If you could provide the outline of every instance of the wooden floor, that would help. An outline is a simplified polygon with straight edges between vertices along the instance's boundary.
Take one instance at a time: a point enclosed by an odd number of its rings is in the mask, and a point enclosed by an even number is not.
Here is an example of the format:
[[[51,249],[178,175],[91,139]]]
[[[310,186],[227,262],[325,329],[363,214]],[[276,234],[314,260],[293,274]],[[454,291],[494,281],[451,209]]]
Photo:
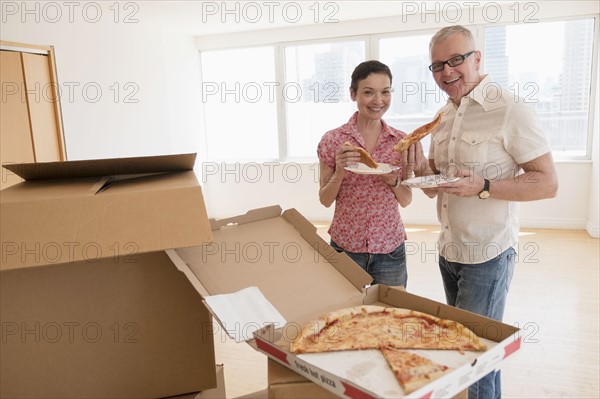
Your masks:
[[[518,326],[522,329],[523,345],[520,353],[508,360],[503,367],[503,398],[600,398],[600,240],[590,238],[585,231],[524,229],[520,233],[519,253],[504,319],[504,323]],[[236,344],[220,333],[215,337],[217,362],[224,364],[227,398],[233,398],[264,389],[267,385],[266,357],[245,344]],[[407,252],[408,256],[408,291],[445,303],[442,282],[438,270],[435,246],[438,231],[437,227],[411,226],[408,230]],[[317,225],[320,234],[327,239],[326,225]]]

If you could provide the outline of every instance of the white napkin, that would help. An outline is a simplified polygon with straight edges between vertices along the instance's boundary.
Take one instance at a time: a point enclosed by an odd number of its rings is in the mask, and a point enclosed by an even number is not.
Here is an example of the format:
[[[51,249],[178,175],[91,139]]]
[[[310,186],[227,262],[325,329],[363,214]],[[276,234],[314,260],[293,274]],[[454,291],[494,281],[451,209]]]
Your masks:
[[[281,327],[286,324],[286,320],[268,300],[264,296],[258,287],[252,286],[230,294],[223,294],[205,297],[205,300],[208,306],[228,335],[237,342],[242,342],[253,338],[253,333],[258,330],[270,324],[274,324],[276,328]]]

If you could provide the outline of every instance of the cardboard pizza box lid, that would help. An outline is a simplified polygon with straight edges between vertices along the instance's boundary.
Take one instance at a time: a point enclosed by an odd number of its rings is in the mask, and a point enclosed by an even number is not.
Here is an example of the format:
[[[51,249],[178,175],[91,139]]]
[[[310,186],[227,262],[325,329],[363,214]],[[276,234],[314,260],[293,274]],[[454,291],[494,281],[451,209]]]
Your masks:
[[[283,211],[278,205],[250,211],[240,216],[218,220],[211,220],[213,242],[190,248],[181,248],[176,251],[168,251],[175,263],[182,262],[189,268],[188,277],[204,297],[234,293],[251,286],[256,286],[265,297],[281,314],[288,321],[300,322],[307,321],[325,311],[361,303],[364,296],[363,288],[371,283],[372,277],[358,266],[345,254],[338,253],[319,236],[315,227],[295,209]],[[186,267],[180,267],[184,273]]]

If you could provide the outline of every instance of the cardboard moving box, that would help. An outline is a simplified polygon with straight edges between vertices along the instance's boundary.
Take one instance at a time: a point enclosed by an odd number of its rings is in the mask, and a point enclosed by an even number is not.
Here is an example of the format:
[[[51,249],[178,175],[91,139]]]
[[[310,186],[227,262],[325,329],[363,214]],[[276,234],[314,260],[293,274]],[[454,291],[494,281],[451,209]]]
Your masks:
[[[310,381],[301,375],[294,372],[288,368],[269,358],[267,365],[268,365],[268,398],[271,399],[328,399],[337,398],[338,396],[322,387]]]
[[[387,286],[368,286],[372,278],[346,255],[338,253],[316,233],[316,228],[294,209],[281,213],[279,206],[255,210],[240,216],[211,222],[213,230],[213,244],[167,252],[180,269],[185,272],[205,299],[223,329],[238,340],[255,337],[250,343],[274,360],[341,397],[401,397],[405,396],[379,351],[346,351],[321,354],[292,354],[288,347],[305,323],[333,310],[367,304],[398,307],[412,309],[463,323],[487,340],[490,348],[484,352],[432,351],[454,370],[413,393],[409,397],[452,397],[481,377],[499,366],[503,359],[520,348],[520,340],[517,328]]]
[[[172,263],[164,250],[197,245],[211,241],[212,237],[200,187],[193,171],[195,153],[186,155],[11,165],[8,169],[27,180],[0,192],[1,267],[0,272],[1,365],[0,372],[0,396],[13,398],[164,397],[210,389],[216,387],[216,376],[211,317],[198,294],[186,278]]]
[[[217,387],[199,392],[181,395],[173,396],[165,399],[223,399],[227,398],[224,373],[224,366],[217,364],[216,367]]]

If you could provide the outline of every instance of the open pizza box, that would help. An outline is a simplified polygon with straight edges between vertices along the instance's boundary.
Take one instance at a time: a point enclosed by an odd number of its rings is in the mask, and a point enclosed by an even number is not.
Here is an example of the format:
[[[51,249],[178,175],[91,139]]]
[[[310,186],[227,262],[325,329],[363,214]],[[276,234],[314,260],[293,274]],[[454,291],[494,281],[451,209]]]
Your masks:
[[[206,245],[167,251],[173,262],[185,273],[204,299],[222,329],[238,342],[245,341],[274,360],[341,397],[351,398],[386,397],[451,397],[491,371],[499,368],[502,361],[520,348],[519,329],[487,318],[408,293],[402,289],[380,285],[368,286],[373,279],[345,254],[339,254],[317,234],[316,228],[293,208],[282,213],[280,207],[275,206],[251,211],[244,215],[221,220],[211,220],[213,242]],[[486,352],[432,351],[415,351],[452,368],[447,374],[407,396],[402,390],[380,352],[376,350],[348,351],[295,355],[289,351],[290,344],[306,323],[334,310],[361,305],[374,305],[407,308],[463,323],[489,344]]]

